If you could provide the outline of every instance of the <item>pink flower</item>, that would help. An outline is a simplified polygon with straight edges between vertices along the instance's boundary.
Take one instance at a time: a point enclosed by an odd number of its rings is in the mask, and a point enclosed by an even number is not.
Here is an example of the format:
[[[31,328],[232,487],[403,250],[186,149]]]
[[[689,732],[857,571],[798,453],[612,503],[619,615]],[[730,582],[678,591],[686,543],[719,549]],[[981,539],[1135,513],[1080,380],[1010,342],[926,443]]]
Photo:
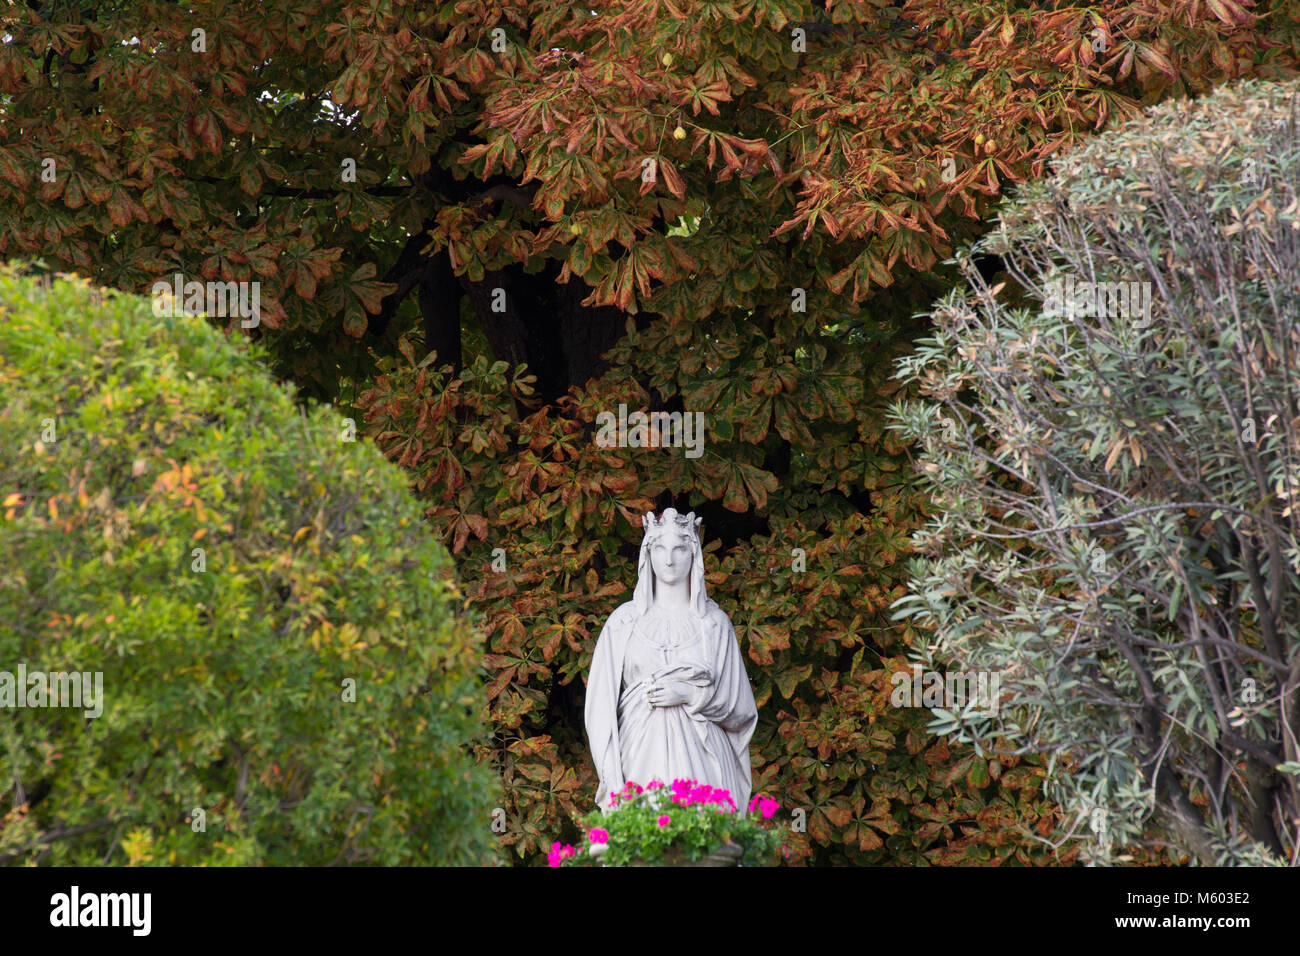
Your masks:
[[[670,817],[666,814],[660,816],[657,821],[658,826],[661,828],[667,827],[670,822]]]
[[[561,865],[563,860],[576,856],[577,850],[571,845],[562,845],[556,842],[552,844],[551,850],[548,854],[548,865],[552,867],[557,867]]]
[[[561,844],[558,842],[554,842],[548,855],[548,866],[553,867],[560,867],[563,857],[561,850]]]
[[[769,819],[773,816],[780,805],[775,799],[765,798],[760,801],[760,810],[764,819]]]
[[[734,808],[734,802],[728,790],[704,785],[700,785],[689,794],[691,800],[702,803],[723,806],[730,804]]]
[[[753,813],[761,798],[761,795],[755,794],[751,800],[748,808],[748,812]]]
[[[606,844],[608,841],[608,831],[602,828],[593,828],[589,834],[589,839],[592,844]]]

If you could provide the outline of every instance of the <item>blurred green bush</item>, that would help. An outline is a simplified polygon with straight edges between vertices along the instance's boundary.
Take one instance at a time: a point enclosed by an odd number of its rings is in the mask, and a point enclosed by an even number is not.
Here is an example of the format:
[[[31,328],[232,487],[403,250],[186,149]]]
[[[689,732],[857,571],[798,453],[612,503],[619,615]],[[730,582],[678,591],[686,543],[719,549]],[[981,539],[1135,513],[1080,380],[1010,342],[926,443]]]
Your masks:
[[[0,670],[102,673],[102,715],[87,718],[85,708],[0,709],[0,862],[56,864],[434,864],[482,862],[491,855],[492,779],[468,756],[481,731],[485,703],[478,671],[481,639],[458,615],[459,598],[450,559],[428,532],[403,474],[329,409],[296,410],[290,391],[273,383],[250,354],[195,317],[155,317],[147,299],[113,293],[104,301],[80,279],[42,281],[0,265]]]

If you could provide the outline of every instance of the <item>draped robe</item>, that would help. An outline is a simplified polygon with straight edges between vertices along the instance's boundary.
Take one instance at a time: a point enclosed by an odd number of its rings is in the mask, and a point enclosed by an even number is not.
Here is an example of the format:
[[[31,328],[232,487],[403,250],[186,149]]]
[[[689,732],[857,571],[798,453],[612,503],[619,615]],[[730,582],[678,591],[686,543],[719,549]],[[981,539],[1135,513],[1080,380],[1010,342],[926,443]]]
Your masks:
[[[617,607],[600,632],[588,678],[585,708],[586,730],[600,781],[596,805],[608,812],[608,794],[622,789],[629,777],[642,786],[650,781],[632,776],[652,774],[665,783],[679,776],[729,790],[739,810],[746,810],[753,786],[748,746],[757,722],[756,704],[731,621],[716,603],[702,594],[702,572],[696,592],[700,599],[677,612],[661,612],[650,607],[640,584],[638,598]],[[647,675],[658,654],[663,654],[662,665],[654,670],[660,681],[679,680],[705,691],[696,703],[653,709],[646,698],[646,688],[655,675]],[[674,647],[654,643],[655,637],[670,633],[693,635]]]

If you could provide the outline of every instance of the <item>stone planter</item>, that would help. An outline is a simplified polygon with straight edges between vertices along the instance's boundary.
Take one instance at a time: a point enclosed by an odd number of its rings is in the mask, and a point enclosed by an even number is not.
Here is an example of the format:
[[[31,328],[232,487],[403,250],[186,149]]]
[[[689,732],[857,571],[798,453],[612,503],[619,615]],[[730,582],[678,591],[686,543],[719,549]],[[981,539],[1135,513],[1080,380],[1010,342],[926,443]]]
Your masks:
[[[670,850],[661,860],[654,862],[638,860],[627,865],[636,867],[664,866],[669,867],[730,867],[739,866],[744,854],[744,848],[736,844],[724,844],[698,860],[687,860],[680,851]],[[606,848],[605,844],[594,844],[589,852],[602,865],[606,865],[600,860]]]

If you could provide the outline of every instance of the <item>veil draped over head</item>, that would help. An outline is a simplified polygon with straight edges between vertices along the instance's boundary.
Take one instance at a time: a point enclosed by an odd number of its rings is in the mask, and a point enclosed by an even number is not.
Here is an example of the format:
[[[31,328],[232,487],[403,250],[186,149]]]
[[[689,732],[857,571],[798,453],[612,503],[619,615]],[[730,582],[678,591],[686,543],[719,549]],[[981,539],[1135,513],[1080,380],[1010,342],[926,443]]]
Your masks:
[[[599,783],[595,801],[603,811],[610,812],[609,794],[623,789],[628,773],[645,777],[648,771],[666,781],[676,773],[729,791],[743,813],[750,795],[752,774],[748,746],[757,722],[757,708],[733,626],[725,613],[706,594],[700,526],[703,520],[669,509],[657,521],[651,513],[643,519],[645,534],[639,553],[637,582],[631,599],[614,610],[599,634],[588,675],[583,717]],[[687,610],[698,622],[701,640],[682,656],[702,655],[694,662],[705,676],[706,694],[689,704],[653,713],[647,698],[624,687],[625,665],[639,623],[654,607],[656,581],[650,551],[658,536],[675,530],[688,536],[693,550]]]
[[[657,522],[652,512],[648,512],[643,519],[644,535],[639,554],[637,580],[632,600],[639,615],[645,614],[652,604],[654,599],[655,577],[651,560],[651,547],[660,534],[669,533],[676,527],[690,539],[694,551],[690,579],[690,607],[697,618],[704,618],[708,600],[704,580],[704,561],[699,530],[703,518],[696,518],[693,513],[682,516],[674,508],[667,508]]]

